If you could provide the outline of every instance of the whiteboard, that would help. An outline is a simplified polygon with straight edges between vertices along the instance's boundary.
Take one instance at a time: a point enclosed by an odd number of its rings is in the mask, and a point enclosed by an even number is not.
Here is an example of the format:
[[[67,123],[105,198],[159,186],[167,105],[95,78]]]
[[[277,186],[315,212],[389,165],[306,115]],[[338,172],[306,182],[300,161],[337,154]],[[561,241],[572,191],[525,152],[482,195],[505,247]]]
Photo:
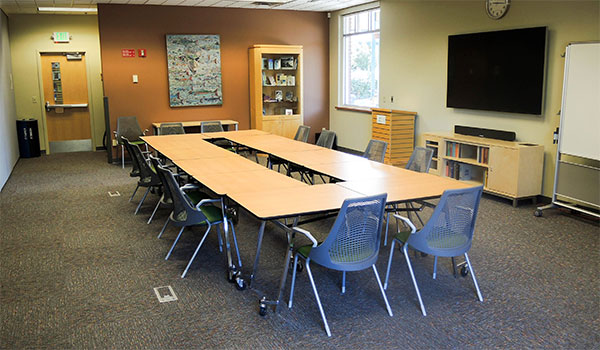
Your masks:
[[[591,159],[600,160],[600,43],[578,43],[567,46],[563,87],[563,96],[561,112],[560,135],[560,148],[558,152]]]

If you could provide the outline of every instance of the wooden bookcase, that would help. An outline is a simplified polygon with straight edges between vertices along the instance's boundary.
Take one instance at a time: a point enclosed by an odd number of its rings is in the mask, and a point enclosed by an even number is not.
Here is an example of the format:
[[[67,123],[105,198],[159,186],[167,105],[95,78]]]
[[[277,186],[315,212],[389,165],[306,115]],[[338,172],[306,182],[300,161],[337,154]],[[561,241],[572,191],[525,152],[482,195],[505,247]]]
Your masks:
[[[533,198],[535,203],[536,196],[541,194],[544,150],[543,146],[524,142],[513,142],[449,133],[424,133],[425,147],[434,150],[430,173],[442,176],[451,177],[463,181],[471,182],[475,185],[483,185],[485,192],[513,200],[514,207],[520,199]]]
[[[287,137],[293,138],[299,125],[303,125],[303,100],[302,91],[303,83],[302,72],[303,66],[302,55],[303,51],[302,46],[290,45],[253,45],[249,50],[249,72],[251,128],[262,130]]]
[[[411,155],[414,148],[414,128],[416,112],[403,111],[387,109],[372,108],[372,139],[388,142],[384,163],[404,167],[407,163]]]

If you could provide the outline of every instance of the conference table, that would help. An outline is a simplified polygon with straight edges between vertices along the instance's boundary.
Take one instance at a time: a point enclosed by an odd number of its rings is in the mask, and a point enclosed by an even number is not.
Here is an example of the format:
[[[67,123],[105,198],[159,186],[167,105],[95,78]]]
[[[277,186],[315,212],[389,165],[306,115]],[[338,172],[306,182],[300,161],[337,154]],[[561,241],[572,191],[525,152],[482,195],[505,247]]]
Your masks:
[[[471,187],[471,185],[449,178],[416,172],[376,162],[357,156],[290,139],[258,130],[243,130],[198,134],[151,136],[141,137],[146,143],[215,194],[221,199],[230,282],[236,280],[239,289],[250,287],[257,276],[261,249],[266,223],[272,222],[284,230],[290,239],[292,227],[299,224],[299,218],[311,215],[327,217],[334,215],[341,207],[344,200],[383,193],[387,193],[387,204],[392,205],[440,197],[445,190]],[[235,266],[232,261],[228,236],[226,208],[228,202],[236,203],[260,221],[255,258],[248,282],[241,277],[240,266]],[[223,138],[241,147],[282,159],[286,162],[307,169],[312,172],[330,177],[333,181],[329,183],[310,185],[263,166],[247,158],[211,143]],[[277,299],[271,300],[261,298],[261,315],[268,305],[274,305],[276,312],[280,303],[288,271],[288,265],[292,252],[289,248],[286,254]],[[286,223],[289,218],[294,219],[292,224]]]

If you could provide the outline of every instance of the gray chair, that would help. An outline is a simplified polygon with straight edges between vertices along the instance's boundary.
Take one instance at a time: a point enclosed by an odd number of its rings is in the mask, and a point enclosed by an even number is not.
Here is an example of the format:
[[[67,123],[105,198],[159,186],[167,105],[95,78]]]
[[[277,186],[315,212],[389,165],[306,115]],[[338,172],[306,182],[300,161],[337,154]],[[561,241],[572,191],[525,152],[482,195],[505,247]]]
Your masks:
[[[318,140],[316,141],[316,145],[319,146],[327,148],[332,149],[336,136],[335,132],[323,129],[320,134]]]
[[[217,121],[201,121],[201,133],[220,132],[224,131],[221,121],[215,120]],[[235,149],[234,144],[229,141],[225,140],[217,140],[212,143],[218,146],[229,150],[235,153]]]
[[[366,149],[363,155],[363,157],[373,161],[376,161],[382,163],[384,162],[387,146],[387,142],[378,140],[374,140],[370,140]]]
[[[161,123],[158,129],[158,135],[164,135],[181,134],[185,134],[185,129],[184,131],[183,123],[179,122],[171,122],[169,123]]]
[[[135,164],[136,162],[140,172],[137,186],[129,200],[131,202],[137,191],[140,187],[146,187],[147,189],[133,214],[136,215],[140,209],[152,187],[161,188],[162,183],[155,170],[148,162],[137,144],[133,144],[125,137],[121,137],[128,150]]]
[[[117,130],[114,131],[116,140],[121,147],[121,152],[122,168],[124,168],[124,153],[125,147],[121,140],[121,136],[127,138],[131,144],[142,145],[146,143],[140,139],[140,136],[144,136],[148,129],[142,131],[139,125],[135,116],[125,116],[117,118]],[[146,146],[146,151],[148,151],[147,144]]]
[[[415,147],[405,167],[406,169],[418,172],[427,173],[429,172],[433,154],[433,150],[425,147]],[[415,208],[412,202],[406,203],[406,208],[400,208],[396,205],[393,205],[393,212],[406,211],[410,220],[410,213],[413,212],[423,227],[424,225],[423,221],[419,215],[418,212],[422,211],[427,204],[424,202],[420,202],[420,208]],[[388,210],[387,217],[386,231],[384,241],[384,245],[387,245],[388,232],[391,212]]]
[[[345,279],[347,271],[357,271],[372,268],[386,306],[389,316],[393,315],[375,265],[379,252],[383,215],[386,202],[387,194],[345,200],[328,236],[320,245],[315,238],[307,231],[297,227],[292,228],[294,232],[306,236],[313,244],[296,248],[290,295],[288,307],[292,307],[295,282],[299,256],[305,260],[305,266],[328,337],[331,333],[321,303],[311,270],[310,263],[312,261],[324,267],[342,272],[342,293],[345,293]],[[291,245],[295,245],[292,240]]]
[[[483,186],[470,188],[445,191],[441,198],[430,219],[422,229],[418,231],[409,219],[396,214],[394,216],[407,224],[411,230],[399,232],[395,235],[391,245],[384,288],[387,289],[391,265],[396,242],[402,245],[402,250],[407,263],[423,315],[426,316],[426,312],[414,274],[407,249],[410,248],[426,254],[435,256],[433,278],[436,279],[437,257],[450,257],[454,268],[454,257],[464,254],[465,260],[463,270],[470,272],[479,301],[483,301],[472,266],[467,253],[471,247],[476,219]]]
[[[308,142],[311,127],[309,126],[300,125],[298,128],[294,138],[294,140],[302,142]],[[271,170],[273,167],[273,165],[277,165],[278,167],[277,171],[280,172],[280,167],[283,163],[286,172],[289,172],[285,161],[281,159],[276,157],[270,156],[268,161],[268,166]],[[256,159],[256,160],[258,164],[258,159]]]
[[[180,187],[171,171],[159,165],[156,170],[162,174],[171,193],[173,205],[173,210],[158,236],[160,239],[170,221],[176,226],[181,228],[165,259],[168,260],[181,235],[185,228],[189,226],[205,224],[207,228],[201,240],[183,272],[181,277],[184,278],[197,254],[204,242],[213,225],[217,225],[217,229],[219,237],[219,245],[221,250],[220,231],[219,225],[224,222],[221,209],[211,203],[220,203],[221,199],[202,199],[202,196],[196,192],[187,193],[183,191],[192,187],[188,185]],[[233,223],[228,221],[231,225],[231,229],[238,260],[240,270],[242,265]]]

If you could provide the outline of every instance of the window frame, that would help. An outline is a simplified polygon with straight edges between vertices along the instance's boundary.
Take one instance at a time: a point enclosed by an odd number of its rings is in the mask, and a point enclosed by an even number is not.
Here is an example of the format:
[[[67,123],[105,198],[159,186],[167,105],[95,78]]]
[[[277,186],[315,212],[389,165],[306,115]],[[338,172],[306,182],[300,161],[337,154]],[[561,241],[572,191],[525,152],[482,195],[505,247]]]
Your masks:
[[[377,108],[379,104],[380,72],[380,62],[381,58],[380,54],[381,46],[380,38],[381,30],[381,8],[378,6],[347,13],[340,16],[340,26],[339,37],[340,43],[339,66],[338,70],[339,78],[338,83],[339,99],[339,106],[361,109]],[[346,38],[354,36],[374,33],[379,34],[379,43],[377,49],[379,51],[377,57],[377,92],[377,99],[373,105],[364,106],[364,105],[351,104],[346,99],[350,81],[346,81],[351,77],[348,66],[347,57],[348,56]],[[358,29],[358,21],[354,20],[353,27],[346,32],[346,18],[353,16],[357,17],[364,13],[367,13],[368,23],[366,31]],[[373,17],[376,12],[376,19]]]

